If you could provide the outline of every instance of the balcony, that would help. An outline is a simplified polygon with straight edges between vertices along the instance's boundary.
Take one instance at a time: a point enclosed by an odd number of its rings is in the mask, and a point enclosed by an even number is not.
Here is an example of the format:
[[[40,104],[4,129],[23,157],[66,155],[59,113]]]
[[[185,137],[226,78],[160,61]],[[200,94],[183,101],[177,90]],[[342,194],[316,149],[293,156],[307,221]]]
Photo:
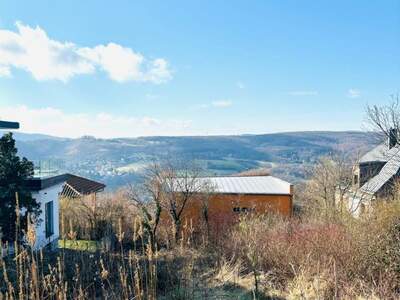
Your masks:
[[[34,178],[39,178],[41,179],[53,177],[61,174],[65,173],[65,164],[63,161],[59,160],[41,160],[39,161],[34,161]]]

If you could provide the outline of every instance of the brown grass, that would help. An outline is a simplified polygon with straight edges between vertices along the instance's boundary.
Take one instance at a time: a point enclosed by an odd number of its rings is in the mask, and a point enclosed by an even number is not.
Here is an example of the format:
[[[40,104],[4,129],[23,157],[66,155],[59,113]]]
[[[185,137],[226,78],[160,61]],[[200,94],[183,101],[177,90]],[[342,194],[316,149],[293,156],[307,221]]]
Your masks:
[[[189,237],[191,230],[185,231],[180,244],[172,247],[164,241],[157,241],[161,249],[152,250],[137,215],[126,216],[128,202],[114,200],[98,204],[98,220],[102,220],[113,229],[113,247],[92,252],[62,249],[55,252],[46,251],[34,252],[27,247],[19,249],[17,253],[0,260],[0,299],[216,299],[261,299],[268,297],[295,299],[353,299],[358,297],[382,299],[397,299],[400,295],[400,204],[396,202],[384,202],[377,204],[375,209],[357,219],[343,215],[325,220],[311,215],[301,218],[284,219],[276,216],[243,216],[237,224],[222,232],[198,235]],[[81,226],[72,214],[62,223],[73,224],[67,229],[63,228],[63,239],[80,237],[74,230]],[[171,234],[171,228],[161,226],[159,233]],[[209,235],[213,240],[204,240]]]

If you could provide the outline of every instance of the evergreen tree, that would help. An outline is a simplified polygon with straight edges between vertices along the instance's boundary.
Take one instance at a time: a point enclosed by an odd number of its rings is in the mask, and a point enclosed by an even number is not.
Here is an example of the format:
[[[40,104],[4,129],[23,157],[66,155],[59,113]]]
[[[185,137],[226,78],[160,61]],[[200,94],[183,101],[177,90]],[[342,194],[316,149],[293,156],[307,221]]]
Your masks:
[[[0,140],[0,225],[3,241],[15,241],[17,227],[16,204],[16,192],[19,196],[20,220],[20,229],[26,228],[27,224],[27,219],[28,213],[33,216],[38,216],[40,213],[40,206],[32,196],[27,184],[27,180],[33,176],[33,163],[27,160],[25,157],[21,159],[17,154],[17,150],[12,133],[6,133]],[[17,234],[21,235],[21,229]]]

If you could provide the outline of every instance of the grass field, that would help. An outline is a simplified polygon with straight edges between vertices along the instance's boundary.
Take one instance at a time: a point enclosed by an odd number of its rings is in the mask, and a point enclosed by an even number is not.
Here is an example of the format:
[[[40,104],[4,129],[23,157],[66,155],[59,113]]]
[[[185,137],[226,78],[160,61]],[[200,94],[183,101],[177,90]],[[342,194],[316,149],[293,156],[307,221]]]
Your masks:
[[[84,251],[94,252],[100,249],[100,243],[96,241],[86,240],[59,240],[58,244],[59,248],[66,249]]]

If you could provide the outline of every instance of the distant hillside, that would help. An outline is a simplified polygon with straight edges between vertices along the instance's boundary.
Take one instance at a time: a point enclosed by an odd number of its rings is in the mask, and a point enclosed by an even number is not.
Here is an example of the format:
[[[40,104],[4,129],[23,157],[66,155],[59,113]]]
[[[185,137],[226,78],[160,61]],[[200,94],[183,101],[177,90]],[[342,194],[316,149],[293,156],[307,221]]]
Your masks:
[[[150,161],[176,157],[183,159],[198,160],[210,174],[226,174],[244,171],[255,168],[265,167],[273,174],[292,181],[297,181],[304,178],[304,167],[312,163],[322,155],[339,150],[356,155],[364,152],[376,143],[376,139],[372,134],[363,132],[293,132],[259,135],[217,136],[169,137],[154,137],[99,139],[91,137],[84,137],[77,139],[68,139],[38,135],[29,135],[21,133],[16,134],[17,145],[21,154],[36,162],[43,161],[76,173],[103,181],[110,187],[115,187],[136,180],[141,169]]]
[[[13,132],[14,137],[18,140],[23,141],[27,141],[44,140],[42,139],[51,140],[66,140],[67,138],[56,137],[54,136],[42,134],[35,134],[21,133],[17,131],[18,132]],[[1,131],[4,132],[4,131],[5,130]]]

